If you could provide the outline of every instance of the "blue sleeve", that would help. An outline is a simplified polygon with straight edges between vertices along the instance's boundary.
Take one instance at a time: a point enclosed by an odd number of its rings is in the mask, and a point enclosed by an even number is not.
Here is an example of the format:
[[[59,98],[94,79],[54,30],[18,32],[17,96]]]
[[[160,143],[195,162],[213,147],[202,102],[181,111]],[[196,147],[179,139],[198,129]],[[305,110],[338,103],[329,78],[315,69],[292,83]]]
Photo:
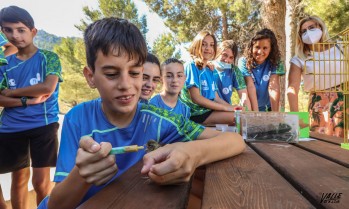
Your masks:
[[[166,137],[161,142],[170,143],[184,141],[189,141],[197,139],[199,135],[203,132],[204,128],[203,126],[192,121],[182,115],[179,115],[172,113],[172,117],[176,117],[171,119],[173,121],[171,125],[166,125],[168,124],[164,123],[164,129],[166,132]],[[168,126],[172,127],[168,129]],[[170,121],[165,121],[168,122]]]
[[[241,57],[238,61],[238,67],[244,77],[246,77],[251,76],[251,75],[246,66],[246,59],[245,57]]]
[[[54,179],[54,182],[60,182],[64,180],[69,174],[75,165],[75,161],[77,153],[77,151],[79,147],[79,136],[78,131],[81,129],[75,125],[75,124],[71,122],[71,118],[73,114],[68,113],[64,118],[62,129],[61,139],[58,157]]]
[[[197,67],[196,67],[194,62],[192,61],[193,62],[186,63],[185,68],[186,81],[185,84],[186,88],[188,89],[192,87],[195,87],[200,88],[199,77],[198,71]]]

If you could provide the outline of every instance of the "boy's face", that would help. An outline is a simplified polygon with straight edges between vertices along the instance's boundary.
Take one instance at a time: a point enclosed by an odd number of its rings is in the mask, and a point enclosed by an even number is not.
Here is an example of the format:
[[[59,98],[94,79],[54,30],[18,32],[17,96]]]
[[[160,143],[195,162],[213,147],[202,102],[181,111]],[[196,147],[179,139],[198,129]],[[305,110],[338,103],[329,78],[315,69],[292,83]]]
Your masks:
[[[30,30],[27,26],[20,22],[18,23],[3,22],[2,25],[2,30],[5,35],[10,42],[19,49],[22,49],[28,46],[33,43],[33,39],[38,31],[34,28]]]
[[[166,93],[173,95],[178,95],[183,87],[186,78],[184,72],[184,68],[182,64],[178,63],[171,63],[169,64],[164,66],[163,69],[163,79],[164,89]]]
[[[136,106],[139,100],[142,83],[142,77],[143,65],[137,65],[137,60],[133,59],[129,60],[129,58],[125,53],[120,56],[117,56],[110,53],[106,56],[99,50],[97,53],[97,58],[95,62],[95,70],[94,74],[87,66],[84,70],[84,74],[89,85],[93,88],[97,88],[102,100],[102,108],[108,119],[116,121],[123,120],[128,116],[133,117],[132,113],[136,112]]]
[[[147,62],[142,66],[144,66],[143,77],[143,83],[141,91],[141,98],[145,100],[146,100],[150,99],[154,92],[157,86],[160,82],[161,80],[160,69],[158,65],[153,63]]]

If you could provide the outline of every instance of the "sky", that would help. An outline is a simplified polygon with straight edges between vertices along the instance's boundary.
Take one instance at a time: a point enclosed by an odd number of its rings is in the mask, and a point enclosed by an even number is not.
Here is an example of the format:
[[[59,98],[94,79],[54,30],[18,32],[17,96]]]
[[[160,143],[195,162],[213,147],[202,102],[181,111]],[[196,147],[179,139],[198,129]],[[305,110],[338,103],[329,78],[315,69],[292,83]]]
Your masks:
[[[82,37],[82,32],[75,28],[74,25],[79,24],[81,19],[85,17],[82,10],[82,6],[88,6],[94,9],[98,8],[98,0],[0,0],[0,9],[8,6],[15,5],[24,8],[32,15],[37,29],[42,29],[51,34],[63,37]],[[144,14],[147,14],[148,26],[149,31],[147,35],[148,41],[151,47],[153,42],[160,34],[168,31],[161,19],[157,14],[151,13],[145,3],[140,0],[134,0],[139,13],[139,17]]]

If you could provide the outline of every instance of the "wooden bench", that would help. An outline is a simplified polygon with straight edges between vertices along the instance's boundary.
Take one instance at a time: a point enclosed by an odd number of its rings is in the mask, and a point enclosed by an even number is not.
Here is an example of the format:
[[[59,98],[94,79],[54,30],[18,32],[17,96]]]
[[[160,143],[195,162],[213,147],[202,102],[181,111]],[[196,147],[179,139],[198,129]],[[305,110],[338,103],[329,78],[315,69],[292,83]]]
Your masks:
[[[251,143],[251,147],[258,153],[282,175],[317,208],[329,208],[346,209],[349,205],[349,198],[347,198],[349,194],[349,170],[348,168],[314,154],[305,150],[292,145],[287,145],[260,143]],[[330,193],[333,194],[337,194],[341,193],[343,197],[340,199],[339,203],[324,203],[320,200],[325,197],[323,196]],[[342,149],[339,146],[338,149]]]
[[[205,169],[204,189],[201,208],[206,209],[213,208],[263,208],[267,209],[292,208],[348,208],[349,202],[349,158],[349,152],[332,143],[317,141],[301,142],[295,145],[280,143],[250,143],[245,152],[237,156],[207,165]],[[90,208],[103,208],[154,209],[163,209],[172,208],[179,209],[187,207],[191,183],[172,186],[159,186],[142,177],[140,173],[142,162],[140,162],[79,207],[83,209]],[[337,197],[338,202],[326,203],[329,199]]]

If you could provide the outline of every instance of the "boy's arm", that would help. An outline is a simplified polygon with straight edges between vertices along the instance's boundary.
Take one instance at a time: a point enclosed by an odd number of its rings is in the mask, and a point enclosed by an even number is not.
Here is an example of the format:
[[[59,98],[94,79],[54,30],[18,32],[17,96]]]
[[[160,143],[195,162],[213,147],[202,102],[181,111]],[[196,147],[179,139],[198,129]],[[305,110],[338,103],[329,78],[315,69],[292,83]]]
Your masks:
[[[54,91],[57,85],[59,78],[58,76],[54,75],[48,75],[42,83],[41,83],[23,88],[11,89],[5,89],[0,93],[3,95],[9,97],[20,97],[24,96],[29,97],[38,97],[46,95],[51,95]]]
[[[0,94],[0,106],[5,107],[19,107],[23,106],[23,104],[21,100],[21,98],[13,98],[4,96]],[[45,102],[47,100],[48,96],[39,96],[41,97],[37,97],[29,99],[26,100],[26,105],[33,105]]]
[[[101,185],[108,182],[118,171],[115,161],[115,155],[108,155],[112,147],[110,143],[103,142],[99,144],[90,137],[87,138],[81,139],[79,143],[80,147],[77,153],[76,164],[73,169],[63,181],[55,186],[51,193],[48,203],[48,209],[61,208],[76,208],[92,185]]]
[[[252,112],[253,111],[259,111],[256,90],[252,77],[249,76],[245,77],[245,79],[247,88],[248,96],[251,103]]]
[[[216,91],[215,96],[215,97],[214,101],[218,103],[227,107],[227,109],[229,109],[234,108],[235,104],[234,106],[228,103],[220,97],[218,93]]]
[[[245,144],[242,138],[239,134],[230,132],[219,132],[215,130],[206,128],[198,138],[199,139],[206,139],[204,140],[198,140],[187,142],[180,142],[167,145],[145,155],[143,159],[144,165],[141,171],[143,174],[147,174],[155,182],[161,184],[175,184],[183,182],[188,182],[197,167],[213,162],[237,155],[243,152],[245,148]]]
[[[279,111],[279,108],[280,92],[279,75],[275,74],[273,75],[271,75],[270,78],[268,87],[268,91],[270,100],[271,106],[272,111]]]

